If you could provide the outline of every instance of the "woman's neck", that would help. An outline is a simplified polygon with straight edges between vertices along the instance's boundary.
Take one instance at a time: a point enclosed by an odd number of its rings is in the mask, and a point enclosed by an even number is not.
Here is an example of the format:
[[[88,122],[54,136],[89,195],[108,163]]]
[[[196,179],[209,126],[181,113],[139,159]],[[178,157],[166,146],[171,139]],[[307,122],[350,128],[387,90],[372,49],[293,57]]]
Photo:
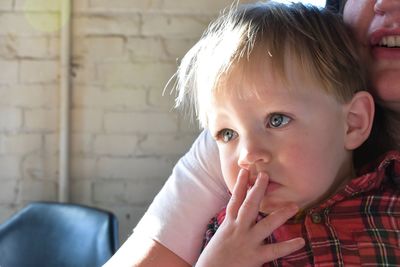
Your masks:
[[[388,148],[393,149],[400,150],[400,113],[392,110],[386,109],[384,109],[384,125],[386,134],[388,138],[386,141],[386,144]]]

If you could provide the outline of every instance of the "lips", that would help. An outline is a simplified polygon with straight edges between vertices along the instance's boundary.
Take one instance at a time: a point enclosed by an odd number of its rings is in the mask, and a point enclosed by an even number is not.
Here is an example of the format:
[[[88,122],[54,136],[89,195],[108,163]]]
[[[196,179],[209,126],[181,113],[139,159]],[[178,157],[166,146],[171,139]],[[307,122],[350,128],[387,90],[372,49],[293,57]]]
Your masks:
[[[271,181],[268,184],[266,191],[266,193],[270,193],[274,191],[280,187],[281,187],[281,184]]]
[[[395,30],[382,29],[375,31],[371,34],[370,38],[370,42],[372,54],[375,59],[384,59],[388,60],[393,59],[397,60],[400,59],[400,29]]]
[[[400,47],[400,35],[391,35],[389,36],[383,36],[380,41],[379,40],[378,46],[385,47],[390,47],[388,48],[396,47]]]

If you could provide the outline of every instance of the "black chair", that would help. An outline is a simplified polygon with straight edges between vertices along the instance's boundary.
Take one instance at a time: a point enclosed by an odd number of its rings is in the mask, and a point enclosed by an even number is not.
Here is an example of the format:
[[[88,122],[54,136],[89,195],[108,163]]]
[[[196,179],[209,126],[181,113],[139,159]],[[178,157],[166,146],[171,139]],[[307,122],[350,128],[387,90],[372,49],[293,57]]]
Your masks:
[[[103,265],[115,252],[118,247],[118,226],[117,219],[112,213],[102,210],[79,205],[44,202],[35,202],[28,205],[0,226],[0,267],[94,267]]]

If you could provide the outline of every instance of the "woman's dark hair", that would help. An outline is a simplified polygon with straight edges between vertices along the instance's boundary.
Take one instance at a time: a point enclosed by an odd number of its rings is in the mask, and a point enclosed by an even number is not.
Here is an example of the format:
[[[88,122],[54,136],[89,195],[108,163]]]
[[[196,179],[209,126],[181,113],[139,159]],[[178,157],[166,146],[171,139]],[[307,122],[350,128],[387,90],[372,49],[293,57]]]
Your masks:
[[[343,8],[345,1],[341,0],[326,0],[326,8],[336,13],[342,13],[343,9]]]

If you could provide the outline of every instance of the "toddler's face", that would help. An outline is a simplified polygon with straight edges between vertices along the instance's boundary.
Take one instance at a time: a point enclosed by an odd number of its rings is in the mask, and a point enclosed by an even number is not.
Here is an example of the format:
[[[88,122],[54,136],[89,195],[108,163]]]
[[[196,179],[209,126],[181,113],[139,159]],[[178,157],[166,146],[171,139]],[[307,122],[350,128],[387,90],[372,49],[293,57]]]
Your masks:
[[[264,65],[251,69],[247,69],[243,76],[240,68],[235,67],[223,83],[222,90],[215,93],[211,106],[207,113],[209,129],[216,139],[219,149],[221,165],[224,177],[229,189],[233,189],[240,168],[251,169],[253,183],[257,172],[264,172],[269,174],[270,182],[261,206],[261,211],[268,213],[289,202],[296,202],[302,209],[320,200],[340,185],[351,173],[352,167],[351,153],[345,148],[344,139],[346,130],[344,106],[333,97],[319,89],[320,84],[310,79],[302,79],[296,75],[296,69],[291,70],[291,81],[286,85],[271,75],[268,70],[269,66]]]

